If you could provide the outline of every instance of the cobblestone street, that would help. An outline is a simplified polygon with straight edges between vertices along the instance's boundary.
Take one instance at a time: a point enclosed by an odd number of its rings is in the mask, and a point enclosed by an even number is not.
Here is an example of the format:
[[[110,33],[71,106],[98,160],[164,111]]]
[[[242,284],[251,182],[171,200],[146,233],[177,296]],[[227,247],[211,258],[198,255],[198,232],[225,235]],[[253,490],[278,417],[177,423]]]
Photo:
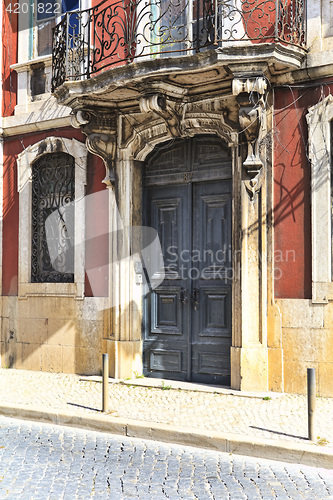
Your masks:
[[[330,470],[237,456],[187,447],[134,439],[46,424],[31,423],[0,417],[0,499],[17,500],[65,500],[106,499],[119,500],[140,499],[144,500],[177,499],[253,500],[262,499],[321,500],[333,498],[333,476]]]

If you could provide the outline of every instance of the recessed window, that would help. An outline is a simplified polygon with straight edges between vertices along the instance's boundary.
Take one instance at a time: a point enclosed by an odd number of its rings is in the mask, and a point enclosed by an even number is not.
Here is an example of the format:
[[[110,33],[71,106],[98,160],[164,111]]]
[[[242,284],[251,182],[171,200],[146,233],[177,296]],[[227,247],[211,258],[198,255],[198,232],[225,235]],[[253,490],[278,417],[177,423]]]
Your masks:
[[[38,56],[42,56],[51,54],[52,48],[52,30],[55,25],[55,18],[61,14],[61,7],[60,3],[56,0],[35,0],[34,7],[34,17],[35,23],[37,30],[37,52]]]
[[[31,77],[30,81],[31,83],[31,96],[33,97],[44,94],[45,93],[46,83],[45,67],[44,63],[40,63],[31,66]]]
[[[87,161],[87,150],[85,144],[79,141],[62,137],[50,136],[25,148],[17,157],[17,184],[19,195],[19,254],[18,293],[21,298],[31,296],[69,296],[79,298],[84,298],[85,268],[85,194]]]
[[[71,155],[62,152],[46,154],[40,157],[32,166],[32,241],[31,264],[31,282],[36,283],[45,283],[49,282],[66,283],[74,282],[74,213],[73,204],[75,197],[75,161]],[[46,225],[51,215],[52,224]]]

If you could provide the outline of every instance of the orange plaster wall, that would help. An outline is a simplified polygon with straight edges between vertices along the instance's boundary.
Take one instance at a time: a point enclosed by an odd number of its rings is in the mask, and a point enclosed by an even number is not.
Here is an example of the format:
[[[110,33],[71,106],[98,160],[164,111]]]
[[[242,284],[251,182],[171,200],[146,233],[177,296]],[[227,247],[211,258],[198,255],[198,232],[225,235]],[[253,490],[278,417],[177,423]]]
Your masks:
[[[2,274],[2,295],[17,295],[18,277],[18,224],[19,220],[17,182],[17,172],[15,160],[11,154],[9,144],[4,141],[3,176],[3,251]],[[11,146],[15,149],[16,144]]]
[[[123,2],[120,0],[110,0],[101,5],[100,9],[94,10],[94,21],[91,25],[91,43],[95,49],[95,60],[92,69],[93,74],[96,75],[101,72],[106,68],[123,66],[134,59],[129,56],[134,55],[136,47],[136,35],[132,32],[136,26],[136,10],[133,10],[134,4],[127,0]],[[92,8],[100,4],[100,0],[92,0]],[[132,40],[130,49],[128,40]],[[102,57],[101,61],[98,59]]]
[[[308,141],[306,115],[308,108],[318,102],[321,97],[321,84],[315,87],[291,88],[275,89],[274,137],[274,214],[275,236],[275,295],[279,298],[311,298],[311,215],[310,192],[310,174],[311,166],[307,157]],[[328,86],[324,87],[328,92]]]
[[[105,177],[105,167],[101,159],[94,155],[90,155],[87,177],[86,220],[86,270],[89,270],[90,280],[86,272],[85,281],[85,295],[88,297],[97,296],[104,297],[108,296],[108,274],[105,268],[109,262],[109,214],[108,191],[105,184],[102,182]],[[98,194],[93,196],[93,202],[88,196],[92,194]],[[96,238],[96,234],[101,235]]]
[[[13,4],[12,0],[4,0],[3,3],[2,26],[2,87],[3,91],[2,116],[9,116],[13,114],[16,103],[17,81],[17,76],[15,71],[10,69],[10,65],[17,62],[17,44],[18,22],[18,15],[5,9],[7,9],[10,4]]]

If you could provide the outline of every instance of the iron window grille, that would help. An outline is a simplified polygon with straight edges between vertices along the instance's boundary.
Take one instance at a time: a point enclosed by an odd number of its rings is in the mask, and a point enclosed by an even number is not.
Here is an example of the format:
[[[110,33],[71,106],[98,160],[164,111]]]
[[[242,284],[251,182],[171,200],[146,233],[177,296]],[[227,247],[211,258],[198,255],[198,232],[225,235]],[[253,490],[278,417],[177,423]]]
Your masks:
[[[31,282],[36,283],[58,282],[63,283],[69,283],[74,282],[74,214],[75,184],[75,159],[70,155],[64,152],[47,154],[38,159],[32,166],[32,241]],[[49,216],[53,214],[53,221],[55,212],[57,212],[56,223],[46,230],[46,222]],[[57,255],[56,259],[50,257],[50,249],[52,249],[51,256]]]

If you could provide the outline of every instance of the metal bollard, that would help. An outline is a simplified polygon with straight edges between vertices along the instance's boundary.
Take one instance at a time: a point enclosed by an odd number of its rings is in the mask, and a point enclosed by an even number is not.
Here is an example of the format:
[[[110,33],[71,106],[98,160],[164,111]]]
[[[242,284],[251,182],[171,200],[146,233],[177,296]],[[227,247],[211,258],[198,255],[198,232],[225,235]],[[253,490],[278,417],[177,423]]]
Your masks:
[[[103,354],[103,358],[102,377],[102,411],[107,413],[108,409],[108,387],[109,369],[108,354]]]
[[[308,412],[308,439],[315,442],[316,436],[315,428],[316,406],[316,387],[315,368],[307,368],[307,390]]]

